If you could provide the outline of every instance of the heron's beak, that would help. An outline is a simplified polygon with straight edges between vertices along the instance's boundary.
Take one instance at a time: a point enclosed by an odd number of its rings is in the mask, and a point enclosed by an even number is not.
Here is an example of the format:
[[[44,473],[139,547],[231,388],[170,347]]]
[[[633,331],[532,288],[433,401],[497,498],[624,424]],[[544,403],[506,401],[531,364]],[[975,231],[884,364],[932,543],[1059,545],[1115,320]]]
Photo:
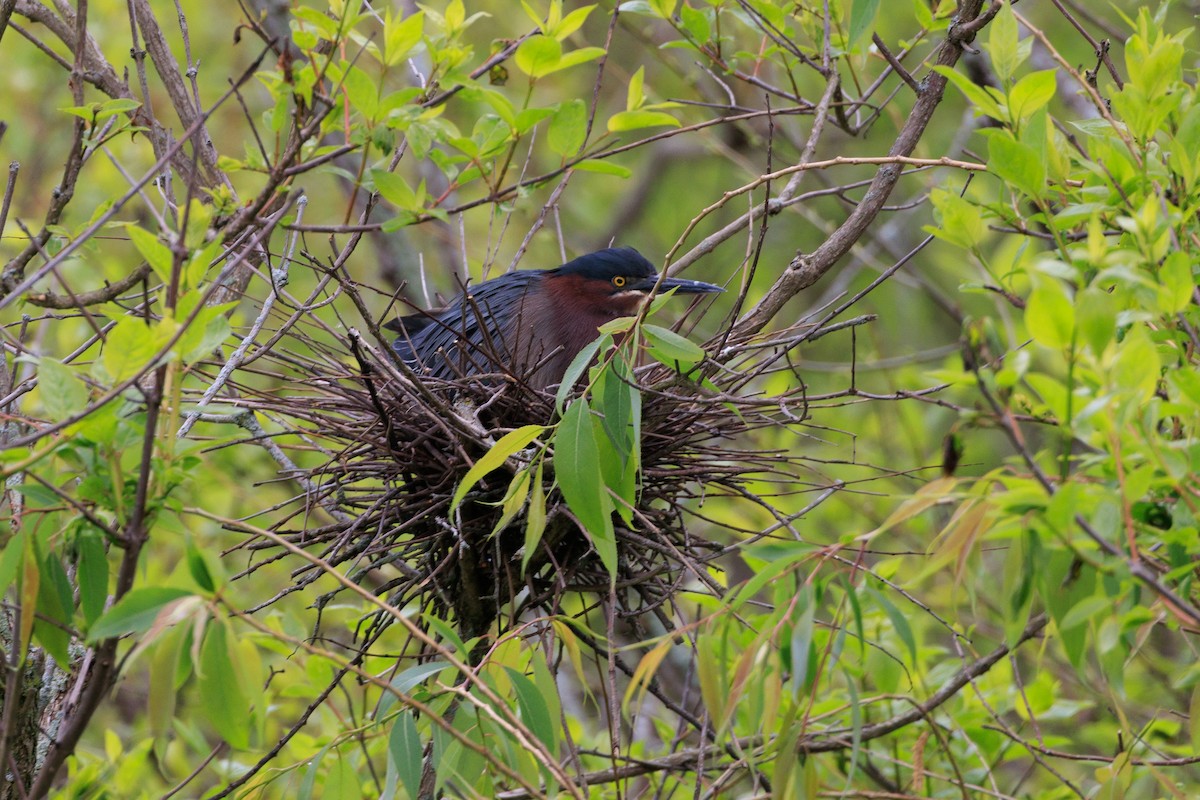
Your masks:
[[[632,287],[637,290],[648,292],[654,289],[656,284],[658,293],[664,293],[673,289],[682,294],[696,294],[719,293],[725,290],[721,287],[703,282],[671,277],[665,278],[658,282],[658,276],[652,276],[641,281]]]

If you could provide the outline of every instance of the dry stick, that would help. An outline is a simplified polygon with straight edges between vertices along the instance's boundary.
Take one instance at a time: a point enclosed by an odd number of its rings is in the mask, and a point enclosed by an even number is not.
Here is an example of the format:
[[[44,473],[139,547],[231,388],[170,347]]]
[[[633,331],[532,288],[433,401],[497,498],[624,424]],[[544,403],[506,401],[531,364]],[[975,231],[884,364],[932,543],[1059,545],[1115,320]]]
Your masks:
[[[122,99],[135,99],[128,85],[118,77],[116,72],[104,57],[94,39],[88,36],[86,41],[85,62],[87,68],[83,74],[83,79],[110,97]],[[61,19],[44,6],[32,0],[18,0],[17,11],[33,21],[46,27],[67,46],[68,50],[73,50],[75,41],[72,35],[74,16],[69,8],[60,9],[64,15]],[[149,138],[156,157],[161,157],[170,139],[170,132],[142,106],[126,113],[132,122],[151,131]],[[13,27],[52,60],[69,72],[70,64],[39,40],[14,23]],[[189,182],[192,168],[191,161],[176,150],[171,160],[172,167]]]
[[[205,307],[219,286],[219,282],[213,282],[206,291],[201,301],[181,323],[168,340],[164,343],[138,372],[115,386],[82,409],[64,419],[41,428],[11,443],[10,447],[23,447],[28,446],[81,420],[112,400],[129,388],[137,384],[161,359],[165,357],[187,331],[190,326]],[[246,254],[259,245],[269,234],[273,228],[260,230],[251,240],[238,256],[227,264],[227,269],[233,269],[245,260]],[[17,470],[21,465],[10,465],[0,469],[0,477],[6,476]]]
[[[882,209],[900,177],[899,163],[884,165],[877,173],[862,201],[842,224],[810,255],[798,254],[760,302],[735,325],[735,339],[760,332],[798,292],[812,285],[834,266],[863,234]],[[921,93],[888,154],[888,158],[906,158],[913,152],[943,97],[948,79],[932,71],[925,79]],[[937,66],[953,67],[960,57],[963,49],[959,36],[952,27],[938,50]],[[960,19],[974,20],[978,15],[983,0],[964,0],[960,6]]]
[[[1093,49],[1096,54],[1102,61],[1108,70],[1118,90],[1122,90],[1124,85],[1109,52],[1107,39],[1103,44],[1095,40],[1063,4],[1062,0],[1050,0],[1059,11],[1085,39]]]
[[[9,164],[9,173],[3,198],[2,205],[0,205],[0,235],[2,235],[10,208],[15,188],[15,184],[20,167],[19,162],[14,161]]]
[[[4,309],[53,269],[62,263],[114,217],[132,198],[136,196],[181,149],[191,135],[222,105],[233,95],[232,87],[224,93],[212,107],[198,117],[180,139],[174,143],[138,181],[107,210],[70,241],[48,262],[41,267],[32,275],[26,278],[0,299],[0,310]],[[240,86],[256,73],[266,51],[263,51],[234,84]]]
[[[1087,519],[1077,513],[1073,520],[1087,536],[1104,551],[1124,564],[1132,575],[1153,590],[1172,609],[1191,620],[1193,624],[1200,624],[1200,609],[1171,588],[1160,581],[1158,573],[1144,561],[1127,556],[1120,547],[1099,534]],[[1040,467],[1025,443],[1025,439],[1008,409],[1004,407],[987,387],[980,372],[980,367],[977,363],[973,368],[978,386],[986,401],[998,418],[1003,431],[1047,495],[1054,496],[1059,488],[1050,477]]]
[[[1001,645],[988,654],[963,667],[928,699],[909,710],[887,720],[861,727],[857,740],[860,745],[926,718],[936,709],[955,695],[972,680],[986,673],[1007,655],[1039,634],[1050,621],[1046,614],[1040,614],[1029,622],[1013,646]],[[642,775],[687,768],[724,746],[715,744],[691,749],[663,758],[630,764],[622,767],[587,774],[584,778],[589,785],[614,782]],[[805,735],[796,743],[796,752],[803,754],[849,750],[853,745],[851,738],[855,731],[850,728],[839,728]],[[732,745],[739,749],[758,748],[765,744],[762,736],[751,736],[735,740]],[[497,794],[498,800],[522,800],[530,796],[517,790]]]
[[[217,164],[217,154],[205,125],[205,121],[208,115],[198,111],[191,101],[171,49],[147,0],[129,0],[144,38],[147,49],[179,119],[183,125],[191,130],[193,153],[197,155],[204,167],[207,186],[223,185],[230,191],[235,202],[238,196],[232,185]]]
[[[397,687],[360,667],[352,660],[345,659],[332,652],[319,648],[305,640],[290,636],[261,622],[227,603],[226,609],[234,616],[261,633],[337,665],[341,671],[353,672],[364,683],[372,685],[395,696],[401,702],[419,712],[466,748],[475,752],[499,771],[520,784],[535,797],[545,797],[517,771],[495,756],[486,747],[471,740],[469,736],[443,721],[441,716],[432,708],[409,694],[400,691]],[[226,796],[258,769],[252,768],[249,772],[228,786],[211,800]],[[330,682],[329,691],[337,687],[337,682]],[[260,762],[259,769],[264,762]]]
[[[905,156],[888,156],[884,157],[837,157],[817,162],[799,163],[759,177],[747,184],[724,193],[721,198],[701,211],[699,215],[688,223],[677,244],[668,255],[669,260],[680,245],[702,219],[723,207],[729,200],[785,175],[794,175],[781,194],[782,201],[772,201],[772,206],[783,205],[798,186],[795,178],[805,171],[847,165],[905,165],[919,167],[952,167],[969,171],[985,172],[988,167],[984,164],[963,161],[944,157],[935,159],[913,158]],[[751,221],[749,213],[736,221],[741,227]],[[672,265],[674,273],[676,265],[691,262],[684,260],[691,256],[691,252]],[[872,189],[869,189],[860,208],[872,197]],[[895,170],[896,177],[900,176],[900,170]],[[761,216],[761,206],[756,213]],[[872,183],[878,182],[878,177]]]
[[[896,56],[892,53],[878,33],[874,33],[872,39],[877,48],[891,67],[914,92],[918,96],[920,96],[921,90],[920,86],[910,73],[905,69]]]
[[[562,165],[545,173],[503,187],[484,197],[469,201],[445,210],[447,214],[453,216],[474,208],[491,203],[501,202],[514,196],[521,188],[539,185],[557,177],[585,160],[610,158],[619,154],[644,147],[655,142],[714,126],[761,117],[771,114],[797,114],[811,113],[811,108],[798,108],[778,109],[771,111],[757,111],[717,118],[651,135],[625,145],[620,145],[572,158]],[[308,225],[298,229],[307,232],[342,233],[364,233],[381,229],[382,223],[352,225]],[[433,217],[426,215],[417,218],[414,224],[430,221]]]
[[[236,368],[242,364],[250,347],[254,342],[269,316],[280,291],[289,282],[289,270],[297,239],[299,234],[294,231],[290,234],[286,250],[279,267],[270,271],[272,289],[267,296],[258,315],[247,334],[229,357],[210,386],[206,389],[196,405],[197,410],[185,412],[185,420],[177,434],[177,438],[184,438],[195,424],[201,409],[207,406],[223,387]],[[301,221],[308,201],[306,196],[301,195],[294,200],[297,221]],[[288,212],[294,203],[290,202],[277,213],[280,218]]]
[[[1126,754],[1122,753],[1115,756],[1109,756],[1098,754],[1083,754],[1066,752],[1030,743],[1021,739],[1009,730],[998,726],[984,725],[985,729],[996,731],[1003,734],[1027,749],[1038,752],[1051,757],[1071,761],[1110,764]],[[1168,768],[1193,765],[1200,762],[1200,755],[1195,755],[1171,759],[1144,759],[1129,757],[1127,763],[1133,766],[1138,766]]]
[[[111,687],[117,673],[116,650],[119,639],[113,636],[93,648],[94,658],[90,675],[81,669],[78,684],[83,687],[76,704],[67,704],[70,714],[64,727],[59,729],[57,739],[51,741],[45,759],[29,792],[31,797],[42,797],[46,795],[59,769],[71,754],[103,698]],[[147,528],[149,489],[154,461],[153,456],[166,369],[163,365],[156,369],[154,387],[147,397],[147,407],[139,473],[135,493],[134,505],[122,539],[124,551],[118,572],[113,598],[118,600],[126,595],[133,586],[141,551],[150,536]]]
[[[1139,150],[1125,126],[1117,122],[1113,117],[1106,103],[1094,86],[1085,79],[1057,50],[1043,31],[1033,25],[1023,16],[1014,10],[1014,16],[1034,37],[1038,39],[1063,70],[1078,82],[1084,90],[1100,115],[1122,140],[1138,167],[1143,167],[1143,160]]]
[[[0,3],[0,41],[2,41],[3,37],[16,6],[16,0],[2,0]],[[3,769],[3,761],[0,759],[0,769]]]
[[[578,791],[563,772],[556,759],[520,720],[499,695],[484,681],[480,680],[475,669],[434,639],[400,610],[382,600],[366,589],[351,580],[328,563],[270,530],[251,525],[245,522],[216,515],[204,509],[188,508],[188,512],[222,524],[231,530],[239,530],[268,539],[289,552],[308,561],[347,589],[378,609],[402,627],[415,639],[435,652],[475,685],[478,690],[506,719],[530,754],[546,767],[554,777],[570,790],[573,796],[582,799]]]

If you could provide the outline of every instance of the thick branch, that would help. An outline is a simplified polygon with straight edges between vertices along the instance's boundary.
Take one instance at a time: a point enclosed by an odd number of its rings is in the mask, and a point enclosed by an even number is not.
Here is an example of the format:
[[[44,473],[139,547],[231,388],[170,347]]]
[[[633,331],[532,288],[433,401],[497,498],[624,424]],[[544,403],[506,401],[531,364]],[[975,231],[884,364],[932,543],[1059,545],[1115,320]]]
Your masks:
[[[860,238],[883,208],[903,171],[899,163],[882,166],[858,206],[834,233],[810,255],[798,254],[762,300],[735,325],[732,338],[736,339],[755,334],[764,328],[797,293],[815,283],[839,261]],[[922,82],[919,97],[889,152],[889,156],[910,156],[916,147],[943,97],[947,79],[936,72],[930,72]],[[940,48],[935,64],[952,68],[963,52],[962,45],[949,33]],[[978,16],[983,0],[967,0],[962,6],[960,20],[969,22]]]

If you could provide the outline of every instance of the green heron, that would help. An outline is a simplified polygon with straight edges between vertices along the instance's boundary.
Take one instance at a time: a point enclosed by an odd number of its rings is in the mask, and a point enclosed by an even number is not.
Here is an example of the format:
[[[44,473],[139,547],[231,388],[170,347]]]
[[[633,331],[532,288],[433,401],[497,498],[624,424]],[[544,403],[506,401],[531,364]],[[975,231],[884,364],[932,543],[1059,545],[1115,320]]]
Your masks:
[[[581,350],[598,336],[598,327],[614,319],[635,314],[652,292],[674,289],[682,294],[704,294],[724,291],[718,286],[696,281],[660,277],[651,263],[631,247],[603,249],[580,257],[554,269],[512,272],[465,289],[445,309],[404,316],[384,325],[401,335],[392,345],[398,357],[419,373],[446,381],[474,375],[509,374],[535,390],[543,390],[560,382],[569,364]]]

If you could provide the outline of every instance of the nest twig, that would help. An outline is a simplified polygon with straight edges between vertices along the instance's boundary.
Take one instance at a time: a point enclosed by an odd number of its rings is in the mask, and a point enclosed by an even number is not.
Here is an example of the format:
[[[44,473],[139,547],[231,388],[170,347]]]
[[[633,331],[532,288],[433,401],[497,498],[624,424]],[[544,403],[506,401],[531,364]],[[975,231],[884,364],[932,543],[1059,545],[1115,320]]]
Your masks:
[[[505,492],[517,466],[511,462],[476,484],[454,515],[449,514],[452,496],[468,469],[509,429],[554,418],[553,397],[530,389],[511,376],[475,376],[450,382],[415,377],[405,366],[351,332],[342,352],[293,333],[300,342],[288,350],[278,349],[268,357],[296,377],[281,392],[253,389],[243,379],[238,404],[285,423],[321,456],[303,469],[309,493],[274,529],[293,543],[311,548],[328,565],[351,565],[350,576],[369,582],[395,606],[419,607],[455,623],[464,641],[513,620],[532,607],[557,612],[567,592],[609,592],[609,575],[553,482],[553,459],[545,461],[546,527],[536,551],[526,556],[523,515],[495,533]],[[740,450],[737,443],[745,432],[769,426],[802,426],[808,413],[801,389],[783,398],[732,397],[748,383],[746,370],[712,369],[706,387],[657,364],[636,370],[643,397],[640,490],[632,527],[616,521],[618,613],[634,618],[672,606],[683,587],[719,591],[709,572],[709,562],[727,552],[729,541],[710,541],[687,526],[694,499],[720,492],[752,498],[769,508],[761,484],[775,479],[795,487],[794,453]],[[295,583],[269,602],[318,580],[320,572],[307,563],[294,571]],[[274,559],[273,544],[256,540],[244,545],[257,556],[245,574]],[[329,522],[314,525],[313,508],[330,510]],[[336,591],[317,601],[327,604]]]

